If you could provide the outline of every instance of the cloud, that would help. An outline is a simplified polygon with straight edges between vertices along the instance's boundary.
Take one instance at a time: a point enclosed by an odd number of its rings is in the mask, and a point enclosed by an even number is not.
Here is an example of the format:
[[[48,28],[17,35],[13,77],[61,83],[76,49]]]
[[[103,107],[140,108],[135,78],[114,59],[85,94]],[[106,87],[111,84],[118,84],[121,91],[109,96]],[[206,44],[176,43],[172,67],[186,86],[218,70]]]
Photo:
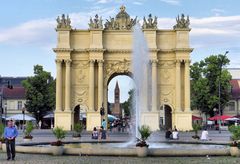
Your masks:
[[[161,1],[168,4],[173,5],[180,5],[180,1],[178,0],[159,0]]]
[[[133,4],[138,5],[143,5],[143,3],[138,1],[134,1]]]
[[[57,16],[56,17],[36,20],[32,20],[18,25],[14,27],[12,27],[5,29],[0,29],[0,44],[17,45],[25,44],[24,45],[28,44],[30,45],[32,44],[45,46],[51,44],[51,45],[55,43],[56,39],[56,32],[54,31],[56,26],[56,22],[55,20]],[[91,12],[70,13],[69,16],[71,19],[72,24],[71,24],[73,28],[78,28],[87,29],[88,27],[89,18],[95,16],[97,13],[105,19],[113,15],[117,12],[115,8],[104,8],[94,7],[94,10],[91,10]]]
[[[110,3],[112,0],[98,0],[95,2],[102,4]]]
[[[213,12],[215,16],[219,16],[223,13],[225,13],[225,10],[216,8],[211,9],[211,12]]]

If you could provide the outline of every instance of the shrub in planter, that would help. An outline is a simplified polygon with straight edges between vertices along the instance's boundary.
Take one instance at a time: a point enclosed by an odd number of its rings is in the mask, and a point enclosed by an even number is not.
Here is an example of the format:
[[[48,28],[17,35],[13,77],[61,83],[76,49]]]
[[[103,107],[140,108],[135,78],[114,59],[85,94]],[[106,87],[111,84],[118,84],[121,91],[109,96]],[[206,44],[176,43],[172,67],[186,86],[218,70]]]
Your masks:
[[[61,140],[65,138],[66,134],[66,130],[65,132],[62,127],[56,127],[53,129],[53,133],[55,137],[57,140],[56,142],[52,142],[51,145],[54,146],[62,146],[63,144]]]
[[[32,139],[33,137],[31,134],[31,133],[34,128],[33,123],[29,121],[28,123],[27,121],[26,128],[24,134],[24,139]]]
[[[231,137],[233,141],[231,145],[229,146],[231,146],[230,150],[231,156],[235,156],[240,157],[240,126],[237,126],[233,125],[229,127],[229,131],[233,134],[232,135]]]
[[[200,137],[198,135],[198,131],[201,130],[201,125],[196,123],[195,122],[192,126],[193,130],[195,133],[195,135],[191,137],[194,139],[200,139]]]
[[[83,129],[84,128],[82,123],[78,122],[80,123],[76,123],[74,126],[74,130],[73,137],[81,137],[81,133]]]
[[[141,127],[138,127],[138,130],[141,136],[140,140],[139,138],[137,143],[136,146],[139,147],[146,147],[150,146],[146,143],[146,141],[151,134],[151,132],[150,127],[146,125],[142,125]]]
[[[2,124],[0,124],[0,141],[1,143],[5,143],[5,140],[3,136],[4,130],[4,125]]]

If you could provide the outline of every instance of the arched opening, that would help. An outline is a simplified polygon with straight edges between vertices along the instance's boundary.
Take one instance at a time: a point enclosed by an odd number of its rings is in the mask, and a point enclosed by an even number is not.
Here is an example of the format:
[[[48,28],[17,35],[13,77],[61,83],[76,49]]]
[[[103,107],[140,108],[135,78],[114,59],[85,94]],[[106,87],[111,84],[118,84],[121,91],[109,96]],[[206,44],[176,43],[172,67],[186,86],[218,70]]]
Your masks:
[[[81,105],[76,105],[74,109],[74,126],[76,123],[80,123],[79,122],[83,124],[85,128],[86,126],[86,111],[85,106]]]
[[[130,121],[131,113],[131,102],[130,104],[131,99],[130,97],[133,92],[134,84],[134,82],[130,74],[126,73],[115,73],[109,78],[108,83],[108,90],[107,97],[108,107],[107,111],[108,115],[108,121],[110,129],[115,128],[113,127],[126,127],[128,122]],[[118,128],[118,130],[120,130],[124,131],[124,129],[120,129]]]
[[[172,110],[170,106],[168,105],[164,105],[164,114],[165,112],[164,116],[165,120],[165,125],[166,129],[172,128]]]

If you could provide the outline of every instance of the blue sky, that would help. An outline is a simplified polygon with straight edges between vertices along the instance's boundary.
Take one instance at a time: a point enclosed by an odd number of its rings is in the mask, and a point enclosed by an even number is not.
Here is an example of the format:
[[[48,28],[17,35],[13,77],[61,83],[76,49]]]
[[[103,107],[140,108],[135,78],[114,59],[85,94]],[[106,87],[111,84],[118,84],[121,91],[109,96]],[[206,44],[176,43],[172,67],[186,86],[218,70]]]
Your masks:
[[[158,17],[158,27],[161,29],[171,29],[175,22],[175,17],[182,12],[189,15],[192,29],[190,36],[191,47],[194,48],[191,58],[193,62],[198,61],[212,54],[224,53],[228,49],[231,62],[230,67],[240,67],[240,58],[237,56],[240,51],[240,10],[239,12],[240,1],[236,0],[203,0],[199,1],[191,0],[26,0],[22,1],[16,0],[0,1],[0,55],[1,59],[0,76],[28,76],[33,74],[33,65],[39,64],[44,66],[44,68],[55,76],[55,65],[54,61],[55,55],[52,50],[56,43],[56,33],[54,29],[56,25],[55,19],[59,15],[64,14],[69,14],[72,21],[73,28],[88,28],[89,17],[98,14],[103,16],[104,20],[110,16],[114,16],[118,13],[120,5],[124,4],[128,13],[132,17],[137,16],[141,19],[150,13]],[[124,82],[124,80],[120,80],[120,85],[128,84],[131,82]],[[115,84],[109,86],[110,90],[114,89]]]

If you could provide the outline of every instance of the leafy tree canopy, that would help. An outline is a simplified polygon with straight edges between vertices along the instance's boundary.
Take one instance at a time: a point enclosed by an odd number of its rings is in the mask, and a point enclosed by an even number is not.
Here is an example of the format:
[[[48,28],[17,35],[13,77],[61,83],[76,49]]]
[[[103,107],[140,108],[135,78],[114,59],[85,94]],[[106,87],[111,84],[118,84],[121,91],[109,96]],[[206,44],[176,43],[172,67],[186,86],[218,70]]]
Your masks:
[[[230,85],[231,76],[227,69],[224,69],[225,66],[229,65],[230,60],[228,59],[226,55],[218,54],[220,55],[212,55],[199,62],[197,62],[193,63],[190,67],[191,83],[191,108],[200,110],[204,113],[212,115],[214,115],[213,109],[218,108],[219,96],[219,82],[220,80],[221,100],[220,99],[221,108],[220,110],[222,114],[223,109],[226,104],[230,99],[231,95],[231,83]]]
[[[28,78],[22,82],[23,85],[26,90],[26,102],[25,106],[27,111],[33,114],[37,120],[40,119],[41,120],[44,115],[49,111],[53,110],[55,107],[55,81],[49,72],[44,71],[42,66],[38,65],[34,65],[34,76]]]

